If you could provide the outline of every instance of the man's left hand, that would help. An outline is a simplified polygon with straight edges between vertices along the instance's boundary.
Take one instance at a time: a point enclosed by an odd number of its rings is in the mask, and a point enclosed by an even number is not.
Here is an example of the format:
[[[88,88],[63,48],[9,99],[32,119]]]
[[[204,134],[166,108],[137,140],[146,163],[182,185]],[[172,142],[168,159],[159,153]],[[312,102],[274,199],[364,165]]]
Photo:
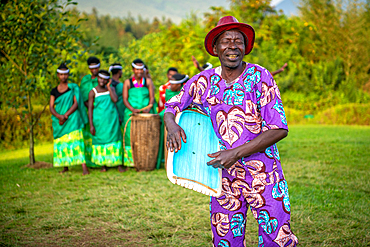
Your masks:
[[[149,113],[151,109],[152,108],[148,108],[144,110],[143,109],[143,113]]]
[[[212,166],[215,168],[223,168],[227,169],[231,167],[234,163],[235,164],[238,159],[235,149],[231,149],[227,150],[224,150],[216,152],[217,153],[208,154],[209,157],[214,158],[214,159],[208,162],[207,161],[207,165]]]

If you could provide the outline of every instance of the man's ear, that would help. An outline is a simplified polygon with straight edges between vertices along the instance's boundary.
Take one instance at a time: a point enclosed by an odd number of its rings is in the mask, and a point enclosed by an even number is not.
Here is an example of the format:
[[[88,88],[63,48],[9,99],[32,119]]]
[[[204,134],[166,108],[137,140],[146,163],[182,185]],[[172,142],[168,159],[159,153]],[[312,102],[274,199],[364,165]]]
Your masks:
[[[216,47],[216,45],[213,45],[213,53],[217,55],[218,55]]]

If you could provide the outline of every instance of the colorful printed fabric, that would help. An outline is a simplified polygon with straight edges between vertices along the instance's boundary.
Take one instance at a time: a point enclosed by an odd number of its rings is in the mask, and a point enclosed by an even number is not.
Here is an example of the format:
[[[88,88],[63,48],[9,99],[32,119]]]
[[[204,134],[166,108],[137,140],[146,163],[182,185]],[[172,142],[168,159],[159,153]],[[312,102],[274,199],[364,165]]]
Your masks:
[[[53,165],[55,167],[65,167],[84,164],[85,162],[83,134],[82,129],[80,129],[72,132],[54,140]]]
[[[288,189],[281,166],[279,154],[275,144],[264,151],[238,160],[231,168],[222,170],[222,194],[219,198],[212,197],[210,204],[211,217],[210,215],[214,246],[244,246],[244,239],[247,209],[250,205],[253,214],[259,225],[259,238],[260,246],[296,246],[298,239],[290,230],[290,206]],[[221,78],[221,67],[204,71],[195,76],[186,83],[179,95],[172,98],[165,105],[166,111],[175,114],[182,111],[192,104],[197,106],[210,117],[216,134],[219,139],[221,150],[233,149],[250,141],[269,129],[288,129],[288,128],[279,90],[271,74],[263,67],[253,64],[245,64],[246,68],[240,76],[233,82],[229,84]]]
[[[99,145],[92,145],[92,155],[91,159],[94,164],[101,166],[114,167],[120,165],[122,165],[122,141],[118,141],[116,142]]]
[[[131,146],[125,146],[124,155],[124,162],[125,166],[132,167],[134,167],[134,164],[132,155],[132,151]]]
[[[85,158],[87,167],[94,168],[100,167],[101,166],[97,165],[91,161],[92,151],[92,136],[90,132],[90,125],[88,124],[86,124],[84,130],[83,128],[83,133],[85,148]]]
[[[162,112],[163,109],[164,111],[164,105],[166,101],[165,96],[166,98],[166,91],[170,86],[169,80],[168,82],[167,82],[159,87],[159,94],[158,109],[158,113]]]

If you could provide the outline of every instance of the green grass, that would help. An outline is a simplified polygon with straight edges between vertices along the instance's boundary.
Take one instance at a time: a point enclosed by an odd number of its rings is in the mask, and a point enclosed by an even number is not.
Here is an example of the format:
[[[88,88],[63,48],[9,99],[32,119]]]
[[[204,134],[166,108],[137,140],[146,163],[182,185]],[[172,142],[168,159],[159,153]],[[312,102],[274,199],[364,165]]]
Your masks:
[[[91,170],[90,176],[81,176],[83,170],[79,167],[74,168],[67,174],[59,174],[57,168],[41,169],[23,168],[28,162],[28,149],[0,153],[0,246],[211,246],[211,236],[209,218],[209,197],[197,193],[172,184],[168,181],[164,169],[148,172],[136,173],[133,169],[121,175],[114,168],[103,174],[96,170]],[[289,136],[278,144],[284,171],[289,186],[292,209],[292,229],[299,239],[301,246],[370,246],[370,179],[370,126],[291,126]],[[257,246],[257,225],[249,211],[246,237],[248,246]],[[51,162],[52,143],[36,147],[37,160]]]

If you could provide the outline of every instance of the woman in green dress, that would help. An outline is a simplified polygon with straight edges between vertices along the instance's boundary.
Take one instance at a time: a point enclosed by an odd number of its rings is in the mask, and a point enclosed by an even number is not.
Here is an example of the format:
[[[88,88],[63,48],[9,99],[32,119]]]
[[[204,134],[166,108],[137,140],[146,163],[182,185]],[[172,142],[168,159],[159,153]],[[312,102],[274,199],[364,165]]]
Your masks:
[[[124,159],[125,165],[129,166],[133,166],[133,162],[132,155],[130,134],[131,128],[131,120],[129,120],[132,114],[141,113],[151,113],[156,114],[157,112],[155,105],[153,83],[151,79],[144,76],[144,71],[145,65],[141,59],[136,59],[131,63],[134,75],[132,78],[125,80],[123,88],[123,101],[126,107],[124,114],[125,142],[125,150]]]
[[[98,85],[91,90],[89,94],[89,101],[88,105],[89,115],[90,131],[92,135],[92,152],[91,161],[102,167],[101,172],[105,172],[108,167],[118,167],[119,172],[124,172],[127,168],[123,166],[122,145],[122,136],[120,128],[119,117],[115,103],[117,103],[118,99],[115,89],[111,86],[112,80],[110,80],[110,75],[108,71],[104,70],[100,70],[98,74]]]
[[[183,86],[189,79],[189,76],[178,73],[176,73],[169,78],[169,86],[165,91],[165,102],[166,102],[172,98],[180,93]],[[164,110],[159,113],[159,115],[161,119],[161,125],[160,140],[159,153],[162,161],[163,160],[164,160],[165,155],[164,154],[165,150],[164,149],[164,121],[163,119],[165,111]]]
[[[122,77],[122,65],[119,63],[113,63],[109,68],[108,73],[109,71],[112,75],[112,81],[111,86],[114,87],[116,93],[118,98],[116,105],[118,112],[120,120],[120,124],[124,123],[123,122],[125,108],[126,108],[123,102],[123,83],[120,82],[120,78]]]
[[[85,75],[82,79],[80,84],[80,88],[84,104],[86,108],[86,112],[87,112],[88,104],[88,99],[89,93],[92,89],[98,85],[98,72],[100,68],[100,61],[97,57],[92,56],[87,59],[87,63],[90,73],[90,74]],[[85,147],[85,157],[87,166],[91,168],[95,168],[100,167],[92,162],[91,160],[92,146],[92,137],[90,132],[90,128],[89,124],[86,124],[84,129],[83,131]]]
[[[59,79],[59,85],[52,89],[50,99],[50,111],[52,115],[52,120],[54,143],[54,148],[53,163],[54,167],[64,167],[62,173],[67,172],[70,166],[78,165],[82,164],[83,171],[83,175],[90,174],[86,165],[84,150],[83,130],[84,126],[87,122],[87,115],[83,105],[82,97],[78,85],[73,83],[68,83],[69,70],[64,63],[57,68],[57,75]]]

